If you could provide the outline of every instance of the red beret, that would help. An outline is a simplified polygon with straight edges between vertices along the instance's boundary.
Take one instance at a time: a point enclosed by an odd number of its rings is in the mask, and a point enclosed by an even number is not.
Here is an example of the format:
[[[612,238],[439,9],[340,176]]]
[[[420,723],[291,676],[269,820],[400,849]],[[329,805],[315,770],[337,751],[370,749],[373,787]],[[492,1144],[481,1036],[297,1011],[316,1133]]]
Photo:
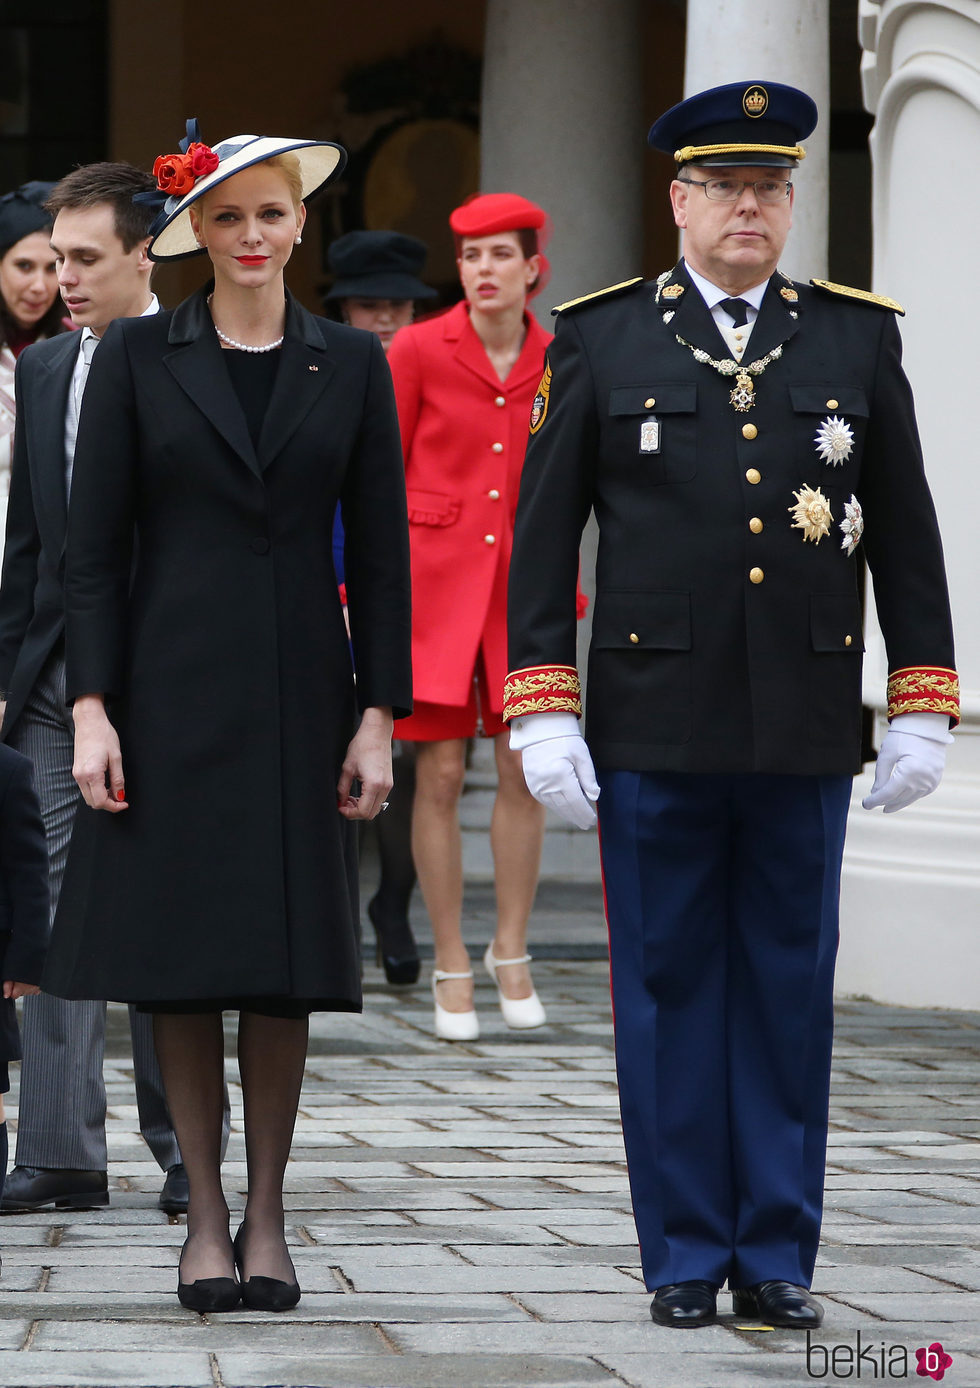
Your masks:
[[[545,212],[538,206],[520,195],[509,193],[494,193],[474,196],[451,213],[449,220],[452,231],[458,236],[475,237],[490,235],[500,232],[542,228],[547,220]]]

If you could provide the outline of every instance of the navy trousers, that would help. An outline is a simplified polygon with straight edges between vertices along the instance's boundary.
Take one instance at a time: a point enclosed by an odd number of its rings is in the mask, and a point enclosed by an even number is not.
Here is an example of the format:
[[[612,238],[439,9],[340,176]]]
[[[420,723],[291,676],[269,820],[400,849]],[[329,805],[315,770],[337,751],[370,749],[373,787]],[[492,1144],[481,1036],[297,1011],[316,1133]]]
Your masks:
[[[839,880],[851,780],[848,776],[708,775],[598,771],[600,838],[609,931],[618,1077],[631,1192],[647,1288],[696,1279],[738,1287],[772,1278],[810,1286],[821,1222],[833,1025],[833,980],[838,937]]]

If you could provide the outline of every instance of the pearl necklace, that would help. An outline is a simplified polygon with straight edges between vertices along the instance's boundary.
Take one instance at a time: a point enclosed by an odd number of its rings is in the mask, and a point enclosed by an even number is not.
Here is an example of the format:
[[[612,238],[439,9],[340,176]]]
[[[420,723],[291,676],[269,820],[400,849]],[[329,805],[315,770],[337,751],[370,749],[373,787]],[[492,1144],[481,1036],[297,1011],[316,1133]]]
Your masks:
[[[279,348],[284,340],[284,334],[274,341],[268,344],[260,346],[247,345],[232,339],[221,331],[217,324],[213,322],[214,329],[219,339],[229,347],[252,354],[266,353]],[[213,293],[207,297],[207,304],[210,311]]]

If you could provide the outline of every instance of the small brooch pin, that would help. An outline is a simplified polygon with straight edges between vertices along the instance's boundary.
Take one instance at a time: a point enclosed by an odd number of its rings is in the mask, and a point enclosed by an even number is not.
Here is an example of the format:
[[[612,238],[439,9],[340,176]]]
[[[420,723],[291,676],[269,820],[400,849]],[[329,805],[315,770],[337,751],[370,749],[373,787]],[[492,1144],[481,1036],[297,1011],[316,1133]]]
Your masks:
[[[318,372],[318,366],[314,364],[310,364],[307,369],[311,372]]]
[[[862,508],[856,497],[852,494],[850,501],[844,503],[845,517],[840,523],[839,527],[844,536],[841,546],[846,556],[850,556],[857,547],[863,535],[864,523]]]
[[[678,299],[685,293],[685,286],[678,284],[671,284],[662,289],[662,297],[667,299],[674,300]]]
[[[818,544],[823,537],[829,534],[833,518],[828,500],[819,489],[813,489],[804,484],[800,491],[792,492],[798,503],[794,506],[787,508],[793,517],[792,528],[802,529],[804,540]]]
[[[833,466],[839,466],[850,457],[853,448],[854,436],[852,429],[844,420],[835,415],[826,418],[818,428],[814,441],[818,454],[823,461]]]

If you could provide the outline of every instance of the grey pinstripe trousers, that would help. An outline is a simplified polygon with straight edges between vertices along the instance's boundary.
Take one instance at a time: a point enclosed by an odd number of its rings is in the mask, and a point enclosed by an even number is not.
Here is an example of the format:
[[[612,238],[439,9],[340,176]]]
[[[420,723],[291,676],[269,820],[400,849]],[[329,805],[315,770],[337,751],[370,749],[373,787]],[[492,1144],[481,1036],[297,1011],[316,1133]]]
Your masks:
[[[23,1053],[15,1162],[29,1166],[97,1170],[108,1168],[105,1128],[106,1094],[103,1072],[106,1002],[62,999],[43,994],[24,998],[22,1022]],[[8,743],[32,760],[47,838],[52,922],[61,888],[74,819],[81,797],[72,775],[74,731],[71,713],[66,705],[63,647],[59,644],[44,667]],[[152,1017],[129,1007],[140,1132],[163,1170],[180,1161],[152,1036]]]

